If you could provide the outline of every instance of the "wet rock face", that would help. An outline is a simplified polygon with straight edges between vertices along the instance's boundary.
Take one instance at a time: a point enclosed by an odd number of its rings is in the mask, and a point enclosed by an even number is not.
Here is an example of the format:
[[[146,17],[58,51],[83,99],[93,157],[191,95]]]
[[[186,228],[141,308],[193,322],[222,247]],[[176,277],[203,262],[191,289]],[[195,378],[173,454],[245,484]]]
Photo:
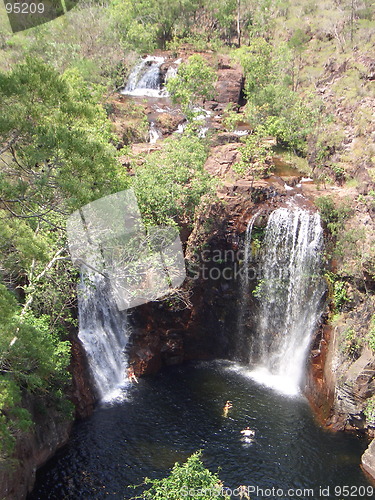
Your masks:
[[[244,230],[243,226],[233,228],[233,214],[229,215],[222,204],[218,203],[208,207],[190,235],[186,254],[188,278],[185,282],[183,291],[186,295],[186,304],[172,303],[168,300],[158,303],[147,303],[133,310],[129,318],[133,333],[130,340],[129,355],[130,364],[137,376],[154,373],[164,366],[178,364],[190,360],[204,360],[228,357],[231,341],[229,332],[235,332],[236,320],[238,283],[234,280],[223,277],[220,270],[225,266],[233,266],[235,262],[212,262],[213,252],[229,252],[237,248],[240,233]],[[206,221],[211,221],[211,231],[207,234],[203,227]]]
[[[35,423],[34,430],[18,437],[14,457],[14,461],[12,464],[8,462],[3,468],[0,468],[0,498],[6,500],[24,500],[27,494],[32,489],[35,479],[35,475],[37,468],[43,465],[48,459],[52,457],[58,448],[65,444],[68,440],[72,422],[70,418],[62,418],[61,414],[52,408],[45,408],[42,402],[35,399],[28,398],[25,402],[25,406],[31,413]]]
[[[72,387],[69,396],[75,407],[77,418],[85,418],[91,415],[96,399],[95,391],[91,382],[91,376],[89,370],[87,358],[83,347],[75,333],[72,333],[70,337],[71,345],[71,358],[70,371],[72,374]]]
[[[332,423],[335,428],[341,429],[341,427],[359,429],[364,428],[365,424],[363,410],[365,409],[366,401],[371,395],[375,393],[375,360],[373,354],[369,349],[365,349],[359,358],[343,373],[341,379],[337,382],[335,402],[334,406],[335,414],[332,419]]]
[[[311,406],[319,421],[326,423],[332,414],[332,409],[334,401],[334,382],[331,367],[331,361],[333,353],[332,344],[332,331],[329,325],[324,324],[318,329],[309,357],[305,388],[304,392],[309,401]],[[323,323],[327,322],[327,318],[323,318]]]

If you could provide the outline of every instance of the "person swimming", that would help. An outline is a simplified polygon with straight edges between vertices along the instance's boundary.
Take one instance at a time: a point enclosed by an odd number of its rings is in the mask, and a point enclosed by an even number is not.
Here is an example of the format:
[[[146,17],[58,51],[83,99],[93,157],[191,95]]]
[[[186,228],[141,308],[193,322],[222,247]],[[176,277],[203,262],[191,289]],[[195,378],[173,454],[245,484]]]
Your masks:
[[[243,437],[247,438],[251,438],[255,437],[255,431],[251,429],[248,427],[246,427],[246,428],[240,431],[243,436]]]
[[[224,417],[228,417],[228,413],[229,411],[232,407],[233,406],[231,401],[228,400],[225,404],[223,410],[223,415]]]

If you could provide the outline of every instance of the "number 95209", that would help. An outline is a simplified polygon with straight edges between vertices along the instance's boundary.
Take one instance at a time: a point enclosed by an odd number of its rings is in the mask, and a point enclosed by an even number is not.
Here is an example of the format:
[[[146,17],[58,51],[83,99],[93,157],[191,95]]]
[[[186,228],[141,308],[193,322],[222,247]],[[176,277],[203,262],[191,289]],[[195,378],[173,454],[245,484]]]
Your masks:
[[[16,2],[16,3],[5,3],[6,12],[9,14],[40,14],[44,13],[45,8],[44,3],[33,3],[19,2],[21,3]]]

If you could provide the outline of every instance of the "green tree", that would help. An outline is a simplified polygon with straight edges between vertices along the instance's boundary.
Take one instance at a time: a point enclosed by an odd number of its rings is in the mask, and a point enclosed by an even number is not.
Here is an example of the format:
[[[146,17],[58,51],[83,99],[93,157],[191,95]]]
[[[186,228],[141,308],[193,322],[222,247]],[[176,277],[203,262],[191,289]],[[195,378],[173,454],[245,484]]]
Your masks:
[[[56,410],[71,411],[70,407],[63,395],[70,377],[67,369],[70,359],[70,347],[68,341],[62,341],[50,331],[48,317],[36,318],[30,311],[22,317],[22,310],[12,294],[6,289],[4,285],[0,284],[0,312],[2,320],[0,326],[0,460],[8,455],[12,450],[16,435],[20,432],[28,430],[32,425],[31,413],[23,407],[23,397],[27,392],[37,394],[50,404],[54,405]]]
[[[255,38],[250,42],[249,46],[242,47],[234,52],[234,58],[240,61],[246,77],[245,86],[245,91],[248,98],[250,98],[252,94],[257,92],[266,85],[275,80],[275,75],[273,71],[274,67],[274,63],[272,59],[272,55],[273,49],[270,43],[263,38]]]
[[[291,148],[303,155],[307,155],[307,139],[314,129],[320,108],[319,103],[315,101],[308,95],[302,97],[293,90],[293,59],[291,48],[286,44],[281,44],[277,50],[268,42],[262,38],[254,38],[248,46],[235,51],[234,56],[243,66],[246,79],[245,84],[245,92],[247,99],[247,103],[245,111],[247,118],[259,134],[274,136],[280,144]],[[300,37],[295,37],[294,46],[300,50]]]
[[[271,145],[263,140],[261,135],[257,133],[246,136],[245,144],[240,148],[241,154],[241,161],[234,165],[234,170],[239,174],[243,176],[250,175],[252,179],[252,183],[256,179],[268,174],[270,169],[271,161],[270,151]]]
[[[179,500],[184,497],[187,500],[223,500],[231,498],[225,493],[225,489],[217,474],[211,472],[205,468],[201,460],[201,452],[197,452],[187,459],[186,463],[181,465],[178,463],[175,464],[169,476],[161,480],[154,480],[146,478],[144,484],[149,486],[140,496],[134,497],[137,498],[156,500]]]
[[[294,32],[288,43],[288,45],[291,50],[293,55],[292,76],[292,86],[295,92],[298,88],[299,84],[300,72],[303,65],[303,58],[302,56],[307,47],[310,37],[306,32],[299,28],[294,31]]]
[[[0,98],[1,102],[0,135],[2,146],[0,150],[1,173],[0,178],[0,200],[3,208],[16,217],[24,218],[28,216],[45,219],[50,212],[58,213],[76,208],[111,191],[116,183],[117,174],[116,170],[115,149],[109,142],[111,138],[110,126],[103,107],[99,103],[99,92],[97,88],[88,89],[76,72],[70,71],[61,76],[54,69],[37,59],[27,58],[26,62],[19,64],[9,73],[0,73]]]
[[[181,64],[178,70],[176,77],[169,79],[166,86],[172,97],[173,102],[180,104],[185,114],[190,118],[194,115],[193,107],[197,105],[204,99],[212,99],[214,95],[216,74],[213,68],[206,62],[202,56],[198,54],[193,54],[186,62]]]
[[[166,42],[170,40],[177,34],[184,34],[192,22],[196,11],[200,4],[199,0],[140,0],[138,3],[131,0],[113,0],[110,6],[110,14],[119,33],[125,49],[135,49],[141,52],[149,52],[158,47],[164,48]]]
[[[71,211],[92,200],[126,186],[126,182],[119,177],[115,148],[110,142],[112,138],[110,126],[101,103],[101,89],[96,87],[88,88],[75,71],[69,71],[62,75],[38,59],[28,58],[6,73],[0,73],[0,165],[0,253],[0,432],[1,454],[9,454],[17,434],[32,425],[31,416],[23,405],[29,393],[58,410],[71,411],[65,395],[70,376],[67,369],[70,359],[70,346],[66,339],[65,328],[73,322],[70,311],[75,299],[76,271],[71,268],[66,248],[65,219]]]

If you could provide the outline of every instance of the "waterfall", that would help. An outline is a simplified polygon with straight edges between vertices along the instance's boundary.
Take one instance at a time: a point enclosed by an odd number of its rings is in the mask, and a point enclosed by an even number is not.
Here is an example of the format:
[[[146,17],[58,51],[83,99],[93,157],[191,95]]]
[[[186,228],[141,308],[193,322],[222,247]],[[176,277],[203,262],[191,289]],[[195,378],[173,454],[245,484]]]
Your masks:
[[[116,302],[112,296],[110,285],[107,279],[99,273],[94,273],[84,268],[81,271],[81,281],[78,292],[79,320],[79,338],[83,344],[87,355],[92,377],[100,399],[112,399],[118,389],[126,384],[127,366],[124,350],[126,346],[129,335],[126,320],[126,313],[117,309]]]
[[[292,206],[278,209],[271,213],[265,232],[260,258],[260,267],[263,275],[254,292],[259,302],[255,318],[250,353],[251,377],[264,384],[275,388],[287,394],[294,395],[299,393],[299,388],[302,381],[308,349],[321,312],[321,303],[326,288],[320,274],[322,262],[323,234],[319,214]],[[249,237],[245,245],[249,248],[250,242]],[[244,286],[248,286],[245,280]]]
[[[151,122],[150,124],[149,135],[149,143],[152,144],[156,143],[157,141],[158,140],[162,138],[162,134],[161,132],[156,126],[155,122]]]
[[[242,291],[238,318],[237,336],[235,350],[235,356],[237,359],[242,358],[242,353],[244,350],[248,352],[250,348],[248,344],[248,340],[246,337],[246,327],[248,311],[248,298],[250,275],[250,267],[252,260],[252,253],[251,249],[252,233],[255,222],[261,211],[258,211],[249,221],[246,230],[243,251],[243,262],[241,268],[242,272],[240,274],[240,287]]]
[[[121,93],[126,95],[139,96],[160,97],[164,95],[167,95],[166,92],[161,90],[160,69],[161,64],[165,61],[165,57],[147,56],[137,65],[135,67],[130,74],[125,88]]]

